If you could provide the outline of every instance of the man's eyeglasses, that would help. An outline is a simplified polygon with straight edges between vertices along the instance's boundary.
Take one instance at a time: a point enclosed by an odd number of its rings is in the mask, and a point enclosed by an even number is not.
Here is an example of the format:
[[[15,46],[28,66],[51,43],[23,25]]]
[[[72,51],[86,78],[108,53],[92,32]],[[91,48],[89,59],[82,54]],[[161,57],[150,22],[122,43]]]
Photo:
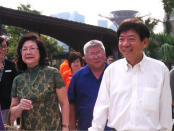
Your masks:
[[[21,51],[25,53],[25,52],[30,51],[28,52],[33,52],[39,49],[37,48],[22,48]]]
[[[92,58],[97,57],[95,56],[99,57],[103,56],[104,52],[102,51],[94,53],[89,53],[88,56]]]

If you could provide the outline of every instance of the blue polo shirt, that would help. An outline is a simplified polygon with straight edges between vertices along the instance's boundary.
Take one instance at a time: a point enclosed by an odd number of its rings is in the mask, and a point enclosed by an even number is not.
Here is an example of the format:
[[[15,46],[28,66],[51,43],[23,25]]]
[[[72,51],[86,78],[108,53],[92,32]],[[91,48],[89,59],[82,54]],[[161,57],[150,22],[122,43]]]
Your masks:
[[[102,79],[103,73],[100,75],[99,79],[96,78],[91,71],[88,66],[87,64],[85,67],[84,67],[73,75],[68,89],[68,95],[69,103],[71,104],[75,104],[76,108],[76,115],[78,122],[78,130],[88,130],[89,127],[91,127],[91,125],[93,117],[93,111],[95,103],[97,98],[100,85]],[[109,64],[106,64],[106,68],[108,65]]]

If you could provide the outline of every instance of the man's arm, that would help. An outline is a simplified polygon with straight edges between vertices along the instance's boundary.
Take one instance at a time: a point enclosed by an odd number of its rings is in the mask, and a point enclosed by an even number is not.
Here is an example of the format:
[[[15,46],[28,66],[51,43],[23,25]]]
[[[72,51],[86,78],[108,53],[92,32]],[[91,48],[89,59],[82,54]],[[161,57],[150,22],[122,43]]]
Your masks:
[[[76,80],[75,76],[73,76],[70,82],[68,89],[68,98],[70,105],[70,112],[69,119],[70,127],[70,131],[76,131],[77,130],[76,127],[76,108],[75,104],[76,98],[76,89],[74,88],[76,88],[75,84],[76,86],[75,82],[76,84]]]
[[[172,104],[174,107],[174,69],[170,71],[170,84],[172,95]]]
[[[167,68],[166,67],[164,74],[164,81],[163,86],[161,91],[160,104],[160,108],[159,106],[160,112],[159,110],[160,114],[160,123],[162,127],[161,130],[165,131],[172,130],[172,100],[171,91],[169,77],[169,72]]]
[[[75,111],[76,113],[75,106],[74,104],[70,104],[70,117],[69,115],[70,123],[70,131],[75,131],[76,129],[76,115]]]

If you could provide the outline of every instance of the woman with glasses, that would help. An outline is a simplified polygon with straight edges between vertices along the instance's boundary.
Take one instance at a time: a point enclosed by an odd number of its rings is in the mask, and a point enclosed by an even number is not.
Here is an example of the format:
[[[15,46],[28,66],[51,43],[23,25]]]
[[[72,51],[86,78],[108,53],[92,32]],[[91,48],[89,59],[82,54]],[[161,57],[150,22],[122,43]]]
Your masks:
[[[0,99],[1,109],[2,113],[3,121],[6,122],[7,115],[10,107],[11,99],[11,90],[14,77],[17,75],[16,67],[14,63],[6,59],[6,56],[8,49],[9,42],[8,41],[5,37],[1,37],[0,35]]]
[[[48,66],[46,66],[46,62],[47,54],[45,47],[43,43],[38,35],[33,33],[28,33],[23,35],[20,39],[18,43],[17,50],[17,65],[19,69],[22,73],[15,78],[13,82],[12,93],[11,92],[12,97],[12,101],[10,110],[11,114],[10,119],[12,123],[16,118],[20,117],[22,119],[21,124],[21,128],[27,130],[60,130],[64,131],[68,130],[69,126],[69,106],[64,82],[60,74],[56,68]],[[61,113],[59,107],[59,103],[61,108]]]

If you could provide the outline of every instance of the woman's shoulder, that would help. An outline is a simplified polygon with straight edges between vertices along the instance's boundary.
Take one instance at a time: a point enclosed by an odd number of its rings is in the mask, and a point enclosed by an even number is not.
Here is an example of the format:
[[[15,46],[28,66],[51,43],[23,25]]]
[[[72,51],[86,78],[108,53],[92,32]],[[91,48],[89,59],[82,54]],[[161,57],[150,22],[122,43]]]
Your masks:
[[[48,71],[52,71],[59,70],[57,68],[50,66],[45,66],[41,68],[44,70]]]
[[[25,72],[18,74],[14,79],[14,81],[20,80],[25,78]]]
[[[58,73],[59,72],[57,68],[49,66],[43,66],[45,67],[41,67],[41,68],[44,72],[49,73],[49,72],[52,73]]]

